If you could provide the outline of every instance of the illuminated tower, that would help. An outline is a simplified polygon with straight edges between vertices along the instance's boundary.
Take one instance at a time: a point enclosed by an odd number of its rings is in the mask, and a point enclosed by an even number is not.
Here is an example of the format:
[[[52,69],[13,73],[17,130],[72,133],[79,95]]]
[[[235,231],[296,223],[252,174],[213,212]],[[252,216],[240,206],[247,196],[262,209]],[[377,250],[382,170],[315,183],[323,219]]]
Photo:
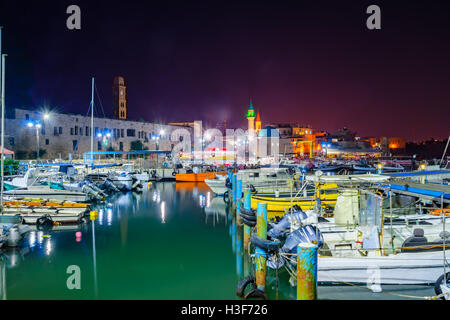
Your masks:
[[[127,120],[128,116],[127,115],[127,110],[126,89],[125,82],[123,77],[121,76],[117,76],[114,78],[113,85],[113,100],[114,114],[118,119],[123,120]]]
[[[256,118],[255,127],[256,134],[258,134],[261,129],[261,124],[260,115],[258,111]]]
[[[248,130],[249,134],[253,133],[255,129],[254,123],[255,117],[255,113],[253,105],[251,99],[249,105],[249,107],[246,116],[248,120]]]

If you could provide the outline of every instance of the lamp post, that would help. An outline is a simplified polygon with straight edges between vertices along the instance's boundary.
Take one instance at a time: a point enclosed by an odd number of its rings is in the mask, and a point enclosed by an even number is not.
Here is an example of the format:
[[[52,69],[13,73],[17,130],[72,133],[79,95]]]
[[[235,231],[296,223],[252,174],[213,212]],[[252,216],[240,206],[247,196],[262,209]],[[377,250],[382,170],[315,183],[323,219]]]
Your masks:
[[[35,127],[36,131],[36,150],[37,154],[36,155],[36,159],[39,160],[39,130],[42,126],[41,125],[37,120],[35,123],[31,122],[28,122],[27,126],[30,128],[31,128]]]

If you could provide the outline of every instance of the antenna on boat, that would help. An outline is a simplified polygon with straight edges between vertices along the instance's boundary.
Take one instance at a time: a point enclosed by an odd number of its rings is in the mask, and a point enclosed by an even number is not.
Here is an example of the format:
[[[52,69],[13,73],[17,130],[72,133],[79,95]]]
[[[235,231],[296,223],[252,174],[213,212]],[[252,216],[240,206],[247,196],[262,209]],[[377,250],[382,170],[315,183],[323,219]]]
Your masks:
[[[91,102],[91,146],[90,150],[91,156],[91,166],[93,166],[94,162],[93,152],[94,134],[94,92],[95,80],[93,76],[92,78],[92,83]]]

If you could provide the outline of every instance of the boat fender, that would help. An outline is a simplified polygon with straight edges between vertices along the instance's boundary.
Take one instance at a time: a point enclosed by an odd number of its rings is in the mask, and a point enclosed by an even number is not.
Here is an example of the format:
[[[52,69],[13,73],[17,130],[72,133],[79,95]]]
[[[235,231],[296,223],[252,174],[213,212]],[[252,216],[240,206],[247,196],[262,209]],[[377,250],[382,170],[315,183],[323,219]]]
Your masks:
[[[229,177],[226,178],[225,186],[229,189],[233,188],[232,187],[232,184]]]
[[[256,226],[256,221],[248,220],[244,218],[246,217],[241,216],[241,219],[243,223],[250,227],[252,227]]]
[[[267,300],[266,294],[261,290],[256,288],[255,289],[251,289],[244,297],[245,300],[247,300],[251,298],[255,298],[260,299]]]
[[[256,216],[252,215],[248,215],[244,213],[241,212],[240,215],[240,217],[244,217],[246,220],[251,221],[255,221],[257,220]]]
[[[251,289],[257,289],[254,277],[248,276],[246,277],[245,277],[238,282],[236,290],[236,295],[241,298],[245,297],[244,296],[245,289],[250,285],[251,285]]]
[[[252,194],[256,194],[257,192],[256,187],[255,189],[254,185],[250,184],[249,186]]]
[[[264,239],[254,234],[252,234],[250,241],[252,243],[256,246],[270,253],[275,252],[279,250],[281,246],[281,242],[280,241],[276,239],[272,240]]]
[[[224,191],[223,198],[224,202],[228,203],[230,199],[229,198],[229,193],[227,190],[225,193]]]
[[[243,214],[247,215],[248,216],[255,216],[256,218],[256,210],[251,209],[249,210],[243,207],[240,208],[240,213]]]
[[[442,290],[441,285],[444,285],[444,274],[443,274],[436,280],[434,288],[436,295],[440,295],[442,294]],[[450,285],[450,272],[447,272],[446,275],[446,284],[448,288]],[[445,296],[444,296],[440,298],[443,300],[445,300]]]

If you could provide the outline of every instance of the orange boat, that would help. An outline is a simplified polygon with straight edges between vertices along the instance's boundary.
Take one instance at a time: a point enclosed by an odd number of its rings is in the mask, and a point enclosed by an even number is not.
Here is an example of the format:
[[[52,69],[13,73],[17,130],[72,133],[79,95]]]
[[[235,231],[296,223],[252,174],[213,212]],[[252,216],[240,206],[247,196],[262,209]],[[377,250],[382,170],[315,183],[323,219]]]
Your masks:
[[[218,175],[226,175],[227,173],[228,172],[221,171],[219,172],[210,172],[192,173],[176,174],[175,178],[177,182],[204,182],[206,178],[207,179],[213,179]]]

